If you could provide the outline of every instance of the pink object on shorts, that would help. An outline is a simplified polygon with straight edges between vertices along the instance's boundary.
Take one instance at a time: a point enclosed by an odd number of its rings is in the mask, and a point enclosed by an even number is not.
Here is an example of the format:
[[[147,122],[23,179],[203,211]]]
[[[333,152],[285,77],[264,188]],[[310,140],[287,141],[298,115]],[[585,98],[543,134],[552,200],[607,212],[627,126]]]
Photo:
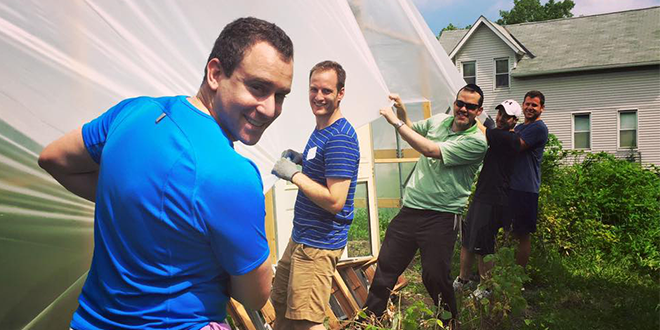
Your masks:
[[[227,324],[223,322],[223,323],[214,322],[210,322],[209,324],[200,329],[201,330],[231,330],[230,326]]]

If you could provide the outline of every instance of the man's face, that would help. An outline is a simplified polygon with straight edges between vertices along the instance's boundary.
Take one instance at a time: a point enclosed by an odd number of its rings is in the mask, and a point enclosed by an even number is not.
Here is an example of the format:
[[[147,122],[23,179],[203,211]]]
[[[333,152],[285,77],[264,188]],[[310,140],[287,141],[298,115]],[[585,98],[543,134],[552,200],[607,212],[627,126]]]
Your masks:
[[[497,129],[504,130],[508,131],[514,128],[517,122],[517,118],[515,116],[511,116],[506,113],[504,109],[500,108],[499,107],[498,112],[496,118],[496,125]]]
[[[532,122],[538,119],[541,115],[545,107],[541,103],[540,98],[536,97],[532,98],[528,96],[525,99],[523,105],[523,111],[525,118],[525,122]]]
[[[454,103],[454,125],[460,130],[465,130],[472,126],[475,122],[475,118],[480,115],[483,109],[478,106],[480,97],[479,93],[462,90]],[[472,110],[468,110],[467,108],[472,108]],[[460,108],[459,105],[463,105]]]
[[[252,145],[256,144],[267,127],[281,114],[284,98],[290,92],[293,70],[293,61],[287,62],[283,61],[278,51],[266,42],[258,42],[247,50],[242,60],[232,73],[230,77],[226,77],[221,71],[218,75],[218,86],[215,92],[212,115],[229,136],[232,141],[238,140],[247,145]]]
[[[330,116],[335,112],[344,96],[344,88],[338,91],[337,88],[337,76],[335,70],[329,69],[331,70],[316,71],[310,76],[309,91],[309,100],[311,108],[315,116]]]

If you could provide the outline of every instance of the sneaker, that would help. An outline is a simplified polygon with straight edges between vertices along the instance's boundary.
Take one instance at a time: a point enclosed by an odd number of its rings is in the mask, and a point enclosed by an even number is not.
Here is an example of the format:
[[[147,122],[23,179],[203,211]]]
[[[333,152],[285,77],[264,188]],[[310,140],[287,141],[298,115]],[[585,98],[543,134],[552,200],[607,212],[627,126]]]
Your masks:
[[[469,282],[469,280],[464,280],[459,277],[461,276],[457,276],[453,283],[453,288],[455,291],[459,291],[463,289]]]
[[[472,292],[471,296],[478,300],[479,300],[490,297],[492,293],[489,289],[482,289],[478,288]]]

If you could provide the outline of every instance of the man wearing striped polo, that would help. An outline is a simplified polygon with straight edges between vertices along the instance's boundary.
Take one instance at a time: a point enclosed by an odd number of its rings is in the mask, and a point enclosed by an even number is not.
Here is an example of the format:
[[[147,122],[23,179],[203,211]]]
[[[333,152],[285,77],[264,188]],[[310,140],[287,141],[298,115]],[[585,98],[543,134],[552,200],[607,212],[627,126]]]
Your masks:
[[[299,190],[295,206],[292,236],[282,257],[278,263],[271,298],[276,314],[275,329],[324,329],[325,307],[329,302],[332,279],[338,261],[347,242],[348,231],[353,218],[354,198],[360,156],[357,135],[353,127],[343,116],[339,106],[343,97],[346,74],[341,65],[331,60],[317,63],[310,71],[309,84],[309,102],[316,119],[316,126],[302,154],[292,150],[283,151],[282,157],[275,165],[272,172],[280,178],[287,180],[298,186]],[[296,165],[302,165],[301,172]]]

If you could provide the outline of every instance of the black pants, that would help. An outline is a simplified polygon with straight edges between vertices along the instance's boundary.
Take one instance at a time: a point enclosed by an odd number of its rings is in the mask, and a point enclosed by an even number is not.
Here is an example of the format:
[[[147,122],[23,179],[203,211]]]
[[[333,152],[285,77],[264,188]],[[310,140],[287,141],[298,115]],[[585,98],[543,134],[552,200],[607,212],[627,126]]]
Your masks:
[[[403,207],[400,211],[392,220],[388,227],[378,258],[377,268],[369,292],[366,304],[367,310],[378,316],[382,315],[387,306],[390,293],[399,277],[410,263],[419,248],[421,252],[422,274],[423,283],[437,307],[440,293],[442,297],[442,306],[450,311],[454,318],[458,318],[455,296],[450,275],[451,261],[458,230],[455,226],[456,214],[427,210],[420,210]]]

